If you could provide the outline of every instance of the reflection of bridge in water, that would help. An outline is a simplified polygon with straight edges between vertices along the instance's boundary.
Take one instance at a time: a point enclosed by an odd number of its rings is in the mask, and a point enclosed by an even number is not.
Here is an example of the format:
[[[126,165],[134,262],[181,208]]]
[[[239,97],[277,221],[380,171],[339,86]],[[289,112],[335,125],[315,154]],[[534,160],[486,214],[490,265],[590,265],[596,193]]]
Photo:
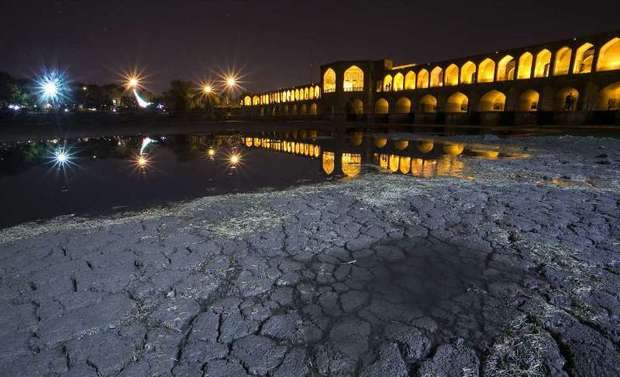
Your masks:
[[[447,141],[437,141],[430,139],[391,139],[384,135],[365,135],[361,132],[355,132],[349,135],[336,137],[319,137],[316,131],[303,131],[278,134],[268,136],[244,136],[244,145],[248,148],[256,148],[281,153],[285,153],[316,160],[325,174],[331,176],[357,177],[365,166],[378,167],[381,171],[424,178],[439,177],[465,177],[466,163],[460,156],[488,159],[527,157],[526,155],[500,149],[498,146],[460,143]]]

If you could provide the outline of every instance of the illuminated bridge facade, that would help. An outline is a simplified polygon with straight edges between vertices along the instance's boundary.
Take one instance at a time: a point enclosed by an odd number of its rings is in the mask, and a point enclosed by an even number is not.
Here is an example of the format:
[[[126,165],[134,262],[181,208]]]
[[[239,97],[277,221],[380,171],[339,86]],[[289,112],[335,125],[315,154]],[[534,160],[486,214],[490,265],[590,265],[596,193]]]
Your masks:
[[[245,93],[240,99],[244,115],[253,118],[275,119],[310,118],[361,120],[431,124],[551,124],[620,123],[620,31],[607,33],[437,62],[395,66],[391,60],[367,61],[341,61],[323,65],[320,71],[320,82],[263,93]]]

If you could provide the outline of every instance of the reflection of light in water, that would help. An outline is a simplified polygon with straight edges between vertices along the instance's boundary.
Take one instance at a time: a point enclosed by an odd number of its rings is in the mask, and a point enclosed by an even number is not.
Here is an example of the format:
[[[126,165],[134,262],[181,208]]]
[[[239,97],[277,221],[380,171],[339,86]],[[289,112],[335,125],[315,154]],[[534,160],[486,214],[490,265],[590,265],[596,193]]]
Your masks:
[[[423,161],[422,159],[418,158],[413,158],[411,162],[411,174],[417,177],[422,175]]]
[[[142,154],[138,154],[140,155],[135,155],[132,161],[132,163],[137,170],[143,173],[151,166],[151,159],[147,156],[149,155]]]
[[[389,159],[388,155],[384,154],[381,154],[379,157],[379,165],[382,169],[386,169],[387,170],[389,166]]]
[[[409,173],[410,169],[410,163],[411,159],[410,157],[402,156],[400,157],[399,168],[400,172],[405,175]]]
[[[317,158],[320,156],[320,147],[317,145],[315,145],[314,148],[314,157]]]
[[[464,148],[464,144],[450,143],[445,143],[447,144],[443,144],[443,149],[444,153],[454,156],[458,156],[459,155],[463,152]]]
[[[416,146],[420,152],[425,153],[427,153],[433,150],[434,146],[434,143],[431,141],[421,141],[417,143]]]
[[[327,152],[323,152],[322,159],[322,167],[324,172],[328,175],[332,174],[335,168],[335,156],[334,152],[329,152],[325,151]]]
[[[76,165],[73,161],[73,155],[67,147],[60,147],[52,152],[50,158],[52,166],[62,169],[71,165]]]
[[[375,137],[374,142],[375,147],[380,148],[382,148],[386,146],[388,141],[387,138],[383,137]]]
[[[487,159],[497,159],[499,156],[499,151],[497,150],[491,150],[475,149],[471,149],[471,152],[480,157]]]
[[[389,170],[392,172],[397,172],[399,167],[399,156],[393,155],[389,155]]]
[[[151,103],[145,100],[140,96],[135,88],[133,90],[134,95],[139,106],[139,107],[144,108],[145,108],[152,104]]]
[[[155,143],[157,141],[149,137],[145,137],[142,141],[141,147],[139,153],[140,155],[144,153],[144,151],[151,143]]]
[[[410,143],[406,140],[398,140],[394,142],[394,145],[397,150],[403,150],[407,148],[409,144]]]
[[[341,158],[342,164],[342,172],[348,177],[354,177],[358,175],[361,171],[361,154],[343,153]]]

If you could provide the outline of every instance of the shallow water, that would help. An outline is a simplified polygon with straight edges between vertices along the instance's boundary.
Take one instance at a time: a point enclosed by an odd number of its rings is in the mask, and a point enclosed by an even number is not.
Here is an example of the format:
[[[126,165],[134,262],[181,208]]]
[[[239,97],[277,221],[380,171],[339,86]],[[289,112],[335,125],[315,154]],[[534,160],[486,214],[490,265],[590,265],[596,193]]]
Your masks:
[[[210,195],[278,189],[345,177],[352,178],[370,171],[405,174],[415,178],[431,178],[439,176],[465,177],[467,157],[496,159],[507,156],[496,147],[435,142],[430,139],[392,140],[380,134],[321,134],[312,130],[295,130],[288,132],[241,132],[193,135],[144,135],[66,139],[29,140],[0,144],[0,227],[71,214],[86,216],[125,210],[141,209]]]

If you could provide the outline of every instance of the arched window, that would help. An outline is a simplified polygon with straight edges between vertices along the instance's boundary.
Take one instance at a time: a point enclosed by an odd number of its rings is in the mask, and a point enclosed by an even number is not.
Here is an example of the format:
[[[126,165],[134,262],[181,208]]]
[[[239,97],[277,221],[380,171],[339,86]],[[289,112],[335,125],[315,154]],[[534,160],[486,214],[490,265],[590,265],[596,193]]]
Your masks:
[[[304,94],[303,99],[305,100],[309,99],[309,90],[306,86],[306,88],[304,88]]]
[[[414,72],[413,71],[409,71],[405,76],[405,90],[411,90],[415,89],[416,85],[416,76]]]
[[[315,91],[315,98],[320,98],[320,88],[317,84],[314,89]]]
[[[559,90],[556,94],[554,111],[564,111],[571,112],[576,110],[579,97],[579,93],[576,89],[569,87]]]
[[[253,105],[259,105],[260,103],[260,98],[258,96],[254,96],[253,99]]]
[[[244,105],[247,106],[251,106],[252,104],[252,100],[250,96],[245,96],[244,101]]]
[[[383,98],[380,98],[376,101],[375,106],[375,114],[387,114],[389,111],[389,104],[387,100]]]
[[[299,101],[300,99],[300,94],[298,89],[295,89],[294,94],[294,99],[295,101]]]
[[[598,100],[597,109],[604,111],[615,111],[620,110],[620,81],[604,88],[600,91]]]
[[[500,111],[504,111],[506,99],[506,95],[501,92],[496,90],[492,90],[487,93],[481,97],[479,105],[479,111],[485,112]]]
[[[594,53],[594,46],[590,43],[585,43],[576,50],[575,62],[573,70],[573,73],[577,74],[586,73],[590,73],[592,72]]]
[[[554,74],[555,76],[568,74],[570,65],[572,52],[571,48],[567,47],[563,47],[557,51],[555,57]]]
[[[537,111],[538,109],[539,100],[540,96],[538,92],[534,90],[525,90],[519,97],[519,101],[517,110],[520,112],[528,112]]]
[[[443,84],[443,70],[442,68],[437,66],[431,71],[431,75],[430,86],[433,87],[441,87]]]
[[[432,113],[436,112],[437,108],[437,100],[434,96],[430,95],[426,95],[420,99],[419,104],[419,108],[421,112],[426,113]]]
[[[599,54],[597,66],[597,71],[604,71],[620,69],[620,38],[616,37],[604,44],[601,48]]]
[[[495,63],[492,59],[488,58],[479,64],[478,73],[478,82],[482,83],[483,82],[493,82],[495,74]]]
[[[388,75],[385,76],[383,80],[383,91],[386,92],[391,91],[392,89],[392,76],[388,74]]]
[[[500,60],[498,64],[497,81],[503,81],[514,80],[515,68],[516,63],[513,57],[509,55],[507,55]]]
[[[549,77],[550,71],[551,53],[548,49],[544,49],[537,54],[536,59],[536,63],[534,73],[534,77],[538,78],[543,77]]]
[[[460,82],[463,84],[471,84],[476,82],[476,66],[473,62],[469,61],[462,66],[461,71],[461,78]]]
[[[454,64],[450,64],[452,65],[448,66],[445,72],[445,85],[448,86],[454,86],[458,85],[459,75],[459,69],[457,65]]]
[[[520,79],[529,79],[531,76],[531,72],[533,61],[533,55],[529,52],[525,52],[520,56],[519,61],[518,71],[517,78]]]
[[[404,82],[404,78],[403,74],[399,72],[394,76],[393,83],[393,87],[394,91],[398,91],[403,90]]]
[[[336,74],[334,70],[330,68],[328,68],[325,72],[323,78],[323,92],[326,93],[332,93],[336,91]]]
[[[454,113],[461,112],[468,112],[468,97],[460,92],[456,92],[450,96],[447,100],[446,105],[446,112]]]
[[[357,66],[353,65],[347,69],[344,73],[343,84],[343,90],[346,92],[363,91],[364,87],[364,73],[362,69]]]
[[[411,101],[409,98],[405,97],[400,97],[402,98],[398,99],[395,105],[395,113],[400,114],[407,114],[411,112]]]
[[[312,87],[310,87],[306,89],[308,93],[308,97],[306,98],[310,99],[314,99],[315,98],[314,95],[314,88]]]
[[[418,72],[417,77],[417,88],[428,88],[429,84],[429,74],[427,70],[423,69]]]

